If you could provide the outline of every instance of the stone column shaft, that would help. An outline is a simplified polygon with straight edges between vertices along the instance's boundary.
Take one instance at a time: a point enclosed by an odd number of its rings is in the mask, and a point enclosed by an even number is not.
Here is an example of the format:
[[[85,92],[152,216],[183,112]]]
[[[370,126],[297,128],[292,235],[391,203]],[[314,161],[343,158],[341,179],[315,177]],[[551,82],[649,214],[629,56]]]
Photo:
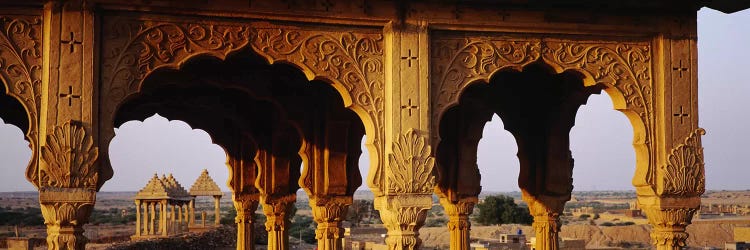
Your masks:
[[[141,236],[141,202],[140,200],[136,200],[135,202],[136,206],[136,223],[135,236]]]
[[[220,200],[221,196],[214,196],[214,205],[215,225],[219,225],[220,223]]]
[[[189,211],[188,215],[189,225],[193,225],[195,221],[195,208],[194,206],[195,198],[194,198],[190,200],[189,207]]]
[[[154,202],[149,202],[149,235],[154,235],[155,233],[154,223],[155,219],[155,206]]]
[[[162,225],[160,225],[162,236],[166,236],[168,235],[167,220],[166,215],[167,217],[167,204],[166,200],[164,201],[162,201],[160,205],[161,209],[160,214],[161,212],[160,219],[161,219],[160,224]]]

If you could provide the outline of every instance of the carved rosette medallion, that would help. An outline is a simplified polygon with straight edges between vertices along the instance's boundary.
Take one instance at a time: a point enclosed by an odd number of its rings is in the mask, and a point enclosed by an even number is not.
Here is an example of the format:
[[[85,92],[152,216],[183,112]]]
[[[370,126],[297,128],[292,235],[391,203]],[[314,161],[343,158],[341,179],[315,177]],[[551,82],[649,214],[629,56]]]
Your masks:
[[[661,167],[660,170],[663,182],[659,189],[659,195],[692,196],[699,196],[705,192],[705,183],[703,153],[703,148],[700,143],[700,136],[705,134],[705,130],[700,128],[689,134],[682,144],[680,144],[673,148],[667,158],[667,164]]]
[[[413,130],[409,130],[398,138],[393,144],[393,151],[389,156],[388,189],[390,193],[406,194],[421,193],[431,193],[435,183],[435,178],[432,172],[435,164],[435,159],[431,155],[431,148],[426,139]]]
[[[17,99],[24,107],[28,113],[29,123],[28,131],[23,131],[32,149],[32,156],[26,171],[26,177],[33,184],[38,187],[37,148],[38,144],[37,137],[38,115],[41,105],[42,56],[41,52],[42,22],[40,16],[11,15],[1,15],[0,20],[0,84],[4,84],[5,89],[7,94]]]
[[[40,172],[40,186],[46,187],[65,188],[89,188],[94,189],[97,187],[99,179],[98,169],[95,164],[98,157],[98,147],[94,147],[94,142],[92,136],[88,134],[83,126],[73,121],[69,121],[56,127],[53,132],[47,136],[46,144],[41,148],[42,162]]]
[[[372,143],[376,151],[373,155],[382,155],[383,143],[384,95],[383,37],[380,30],[360,30],[353,32],[331,31],[326,28],[314,28],[278,25],[265,22],[250,22],[246,21],[205,23],[201,21],[171,21],[167,18],[161,18],[157,21],[152,20],[115,17],[103,17],[103,28],[107,30],[102,42],[103,59],[102,76],[102,89],[107,90],[102,98],[103,124],[110,124],[117,107],[129,96],[138,92],[144,79],[158,68],[178,68],[185,62],[198,55],[209,55],[222,59],[231,53],[249,47],[272,63],[278,62],[289,63],[301,69],[309,79],[323,79],[328,81],[341,93],[346,105],[358,113],[367,127],[375,128]],[[383,163],[378,161],[375,186],[381,189],[383,176],[381,172]],[[104,141],[109,141],[114,135],[113,128],[102,128]]]

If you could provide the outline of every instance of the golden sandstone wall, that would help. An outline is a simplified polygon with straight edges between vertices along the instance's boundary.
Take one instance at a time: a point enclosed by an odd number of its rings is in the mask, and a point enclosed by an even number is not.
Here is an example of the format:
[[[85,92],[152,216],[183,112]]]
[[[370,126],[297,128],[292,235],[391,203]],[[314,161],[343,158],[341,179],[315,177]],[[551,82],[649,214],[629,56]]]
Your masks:
[[[577,109],[589,95],[605,90],[633,125],[636,166],[632,180],[638,194],[638,201],[653,228],[651,238],[658,249],[678,249],[686,244],[687,228],[704,192],[704,164],[700,137],[706,132],[697,125],[696,30],[695,12],[703,3],[672,5],[670,1],[645,4],[624,1],[601,7],[584,1],[519,3],[485,1],[457,2],[397,1],[180,1],[55,0],[0,4],[0,75],[8,96],[23,106],[23,115],[8,120],[28,122],[27,137],[34,152],[25,177],[40,189],[40,201],[48,229],[49,249],[82,249],[86,243],[82,233],[95,202],[96,193],[114,173],[107,153],[116,125],[157,111],[205,130],[225,149],[238,226],[238,249],[252,249],[253,210],[261,205],[266,216],[270,249],[287,249],[288,212],[300,187],[307,192],[318,228],[317,235],[321,249],[341,249],[342,221],[362,178],[375,195],[375,205],[388,231],[386,242],[390,249],[415,249],[421,245],[418,233],[436,192],[449,217],[451,249],[468,249],[470,224],[469,218],[481,189],[475,151],[484,124],[492,114],[499,114],[518,143],[521,166],[519,186],[534,218],[538,249],[558,249],[559,216],[572,191],[572,161],[567,138]],[[358,173],[359,142],[364,134],[371,160],[369,173]]]

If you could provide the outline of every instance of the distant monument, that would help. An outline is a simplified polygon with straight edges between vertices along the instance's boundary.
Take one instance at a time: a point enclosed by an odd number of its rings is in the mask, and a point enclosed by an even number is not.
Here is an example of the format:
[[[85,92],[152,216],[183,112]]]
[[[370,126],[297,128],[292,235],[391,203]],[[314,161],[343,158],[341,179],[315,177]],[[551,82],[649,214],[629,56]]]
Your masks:
[[[135,234],[130,238],[134,240],[152,238],[167,237],[183,233],[188,231],[188,204],[193,204],[193,199],[172,175],[164,176],[160,179],[156,173],[145,186],[135,195],[136,213],[136,225]],[[158,216],[158,224],[155,223]]]
[[[192,198],[193,202],[190,203],[190,231],[202,231],[208,228],[219,225],[220,221],[220,200],[223,194],[219,187],[209,175],[208,171],[205,168],[201,174],[190,189],[189,194]],[[210,196],[214,197],[214,225],[212,226],[207,225],[206,220],[205,212],[202,213],[201,220],[201,224],[198,225],[194,223],[195,219],[195,208],[194,199],[199,196]]]

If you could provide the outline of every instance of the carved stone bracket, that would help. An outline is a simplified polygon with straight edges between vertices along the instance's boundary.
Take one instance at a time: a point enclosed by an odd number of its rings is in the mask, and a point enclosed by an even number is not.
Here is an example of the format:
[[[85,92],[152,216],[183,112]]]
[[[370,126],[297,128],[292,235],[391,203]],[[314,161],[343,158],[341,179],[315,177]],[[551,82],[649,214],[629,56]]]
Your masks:
[[[92,136],[88,134],[83,126],[73,121],[69,121],[54,128],[53,133],[47,135],[46,145],[43,146],[41,151],[42,159],[42,163],[40,167],[40,186],[46,187],[67,188],[90,188],[94,189],[98,186],[99,176],[98,169],[95,163],[98,157],[98,147],[95,146]]]
[[[393,144],[393,151],[389,156],[388,188],[389,193],[406,194],[410,194],[431,193],[435,183],[435,178],[432,172],[435,164],[435,159],[431,155],[431,148],[426,139],[413,130],[409,130],[398,138]]]
[[[664,195],[687,196],[699,196],[703,194],[705,190],[705,177],[704,172],[703,149],[700,143],[700,136],[705,134],[705,130],[700,128],[689,134],[682,144],[680,144],[673,148],[667,158],[667,164],[660,168],[661,181],[658,186],[658,195]]]
[[[12,15],[1,15],[0,20],[0,84],[4,84],[7,94],[19,100],[26,110],[29,121],[28,131],[23,131],[32,149],[32,156],[26,171],[26,179],[39,188],[38,175],[38,135],[37,137],[39,111],[41,106],[42,72],[42,56],[41,51],[42,21],[40,16]]]

